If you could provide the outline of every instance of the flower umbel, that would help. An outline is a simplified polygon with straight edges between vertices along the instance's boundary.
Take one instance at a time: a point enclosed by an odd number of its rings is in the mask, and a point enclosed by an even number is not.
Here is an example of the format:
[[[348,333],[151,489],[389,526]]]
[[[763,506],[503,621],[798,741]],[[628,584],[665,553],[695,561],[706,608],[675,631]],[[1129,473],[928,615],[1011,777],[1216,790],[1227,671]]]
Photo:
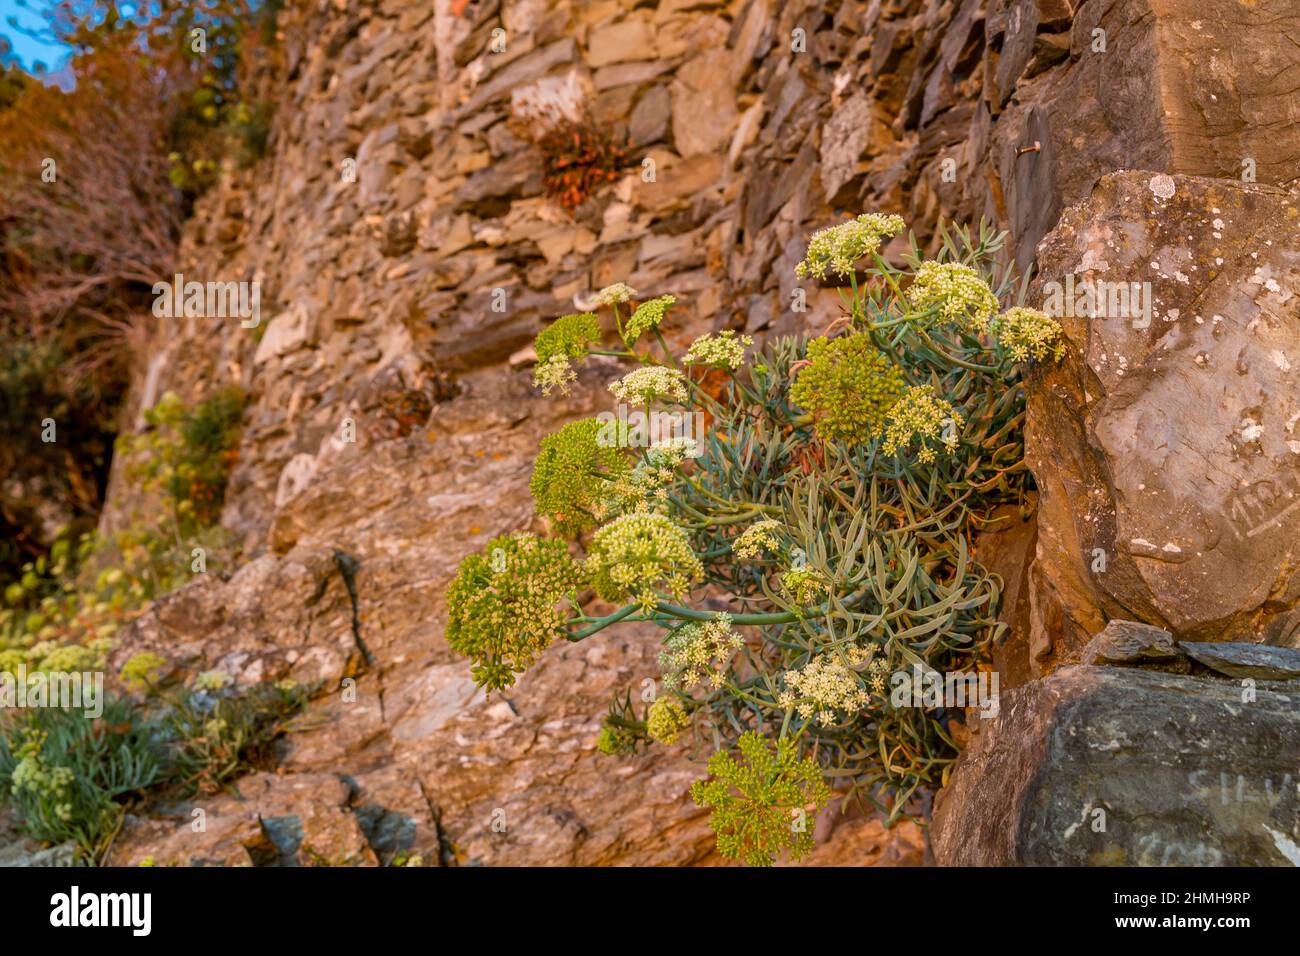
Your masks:
[[[152,652],[141,652],[131,657],[121,669],[119,676],[124,685],[133,690],[142,690],[155,684],[168,664],[165,658]]]
[[[1024,307],[1012,307],[994,321],[993,332],[999,343],[1018,361],[1026,361],[1031,357],[1041,361],[1048,357],[1059,358],[1063,349],[1059,341],[1062,331],[1058,322],[1042,311]]]
[[[558,388],[561,393],[567,395],[577,375],[570,363],[585,360],[590,346],[600,340],[599,320],[592,312],[562,316],[537,335],[535,342],[537,362],[534,372],[534,386],[542,389],[544,395],[550,395],[552,390]]]
[[[660,325],[667,311],[676,301],[674,295],[668,294],[642,302],[632,314],[628,321],[626,328],[625,341],[630,344],[640,337],[645,332]]]
[[[535,343],[538,365],[544,364],[558,355],[570,360],[579,361],[586,358],[590,346],[598,342],[601,336],[598,317],[592,313],[563,315],[536,336]]]
[[[810,365],[801,369],[790,391],[790,401],[814,414],[817,434],[824,439],[841,441],[851,446],[878,436],[883,432],[888,413],[903,391],[905,383],[902,374],[883,353],[872,344],[868,333],[864,332],[829,339],[822,337],[808,342],[807,355]]]
[[[923,463],[931,463],[936,459],[935,443],[940,444],[948,453],[956,449],[959,439],[959,430],[964,424],[964,419],[947,401],[940,399],[931,385],[921,385],[910,388],[890,411],[882,451],[887,455],[893,455],[919,440],[920,444],[918,459]]]
[[[543,438],[530,483],[537,512],[552,519],[563,534],[574,534],[594,527],[599,519],[599,506],[605,495],[607,480],[617,481],[627,473],[629,464],[617,442],[609,440],[618,423],[603,423],[593,417],[570,422],[557,432]]]
[[[855,261],[878,251],[882,238],[897,235],[906,226],[900,216],[872,213],[863,215],[840,225],[820,230],[810,238],[805,259],[795,269],[798,278],[814,277],[825,280],[828,271],[841,277],[852,274]]]
[[[529,534],[500,536],[489,543],[484,553],[466,556],[449,588],[447,639],[452,649],[472,660],[471,677],[488,691],[513,685],[516,673],[522,673],[556,637],[563,636],[566,617],[558,605],[582,583],[582,571],[569,556],[564,541],[544,540]]]
[[[12,771],[10,785],[12,794],[17,797],[25,792],[42,801],[53,803],[52,812],[61,821],[66,822],[71,819],[73,806],[67,790],[74,784],[74,772],[68,767],[51,767],[45,762],[43,750],[47,736],[46,732],[31,729],[26,731],[24,743],[18,748],[15,755],[18,759]]]
[[[786,671],[784,677],[787,689],[777,700],[782,707],[794,707],[803,719],[808,720],[815,716],[820,724],[828,726],[835,722],[837,711],[847,716],[855,715],[870,703],[869,695],[860,685],[856,674],[840,660],[827,653],[814,658],[798,670]]]
[[[810,567],[790,569],[782,574],[781,581],[783,587],[799,606],[807,606],[816,602],[829,593],[830,584],[822,573]]]
[[[780,739],[773,749],[762,735],[752,731],[739,736],[738,745],[742,760],[738,761],[725,751],[716,752],[707,763],[711,778],[694,783],[690,791],[697,805],[712,808],[711,825],[717,836],[718,851],[726,858],[739,859],[752,866],[770,866],[784,850],[796,861],[812,849],[815,814],[829,803],[830,790],[822,779],[822,771],[812,759],[799,759],[795,743],[788,738]]]
[[[732,630],[730,616],[722,613],[713,621],[687,623],[674,629],[664,641],[664,649],[658,657],[664,685],[671,690],[688,691],[706,679],[713,690],[721,687],[736,651],[744,644],[742,638]]]
[[[195,690],[219,691],[233,683],[233,678],[228,674],[219,670],[208,670],[197,675],[193,685]]]
[[[999,308],[998,300],[983,277],[974,269],[961,263],[928,261],[921,264],[906,295],[913,308],[923,311],[935,309],[938,322],[957,324],[975,335],[988,331],[989,321]]]
[[[603,288],[597,293],[592,301],[595,307],[609,306],[624,303],[637,297],[639,293],[622,282],[618,282]]]
[[[668,488],[673,479],[672,473],[665,474],[663,470],[647,468],[644,459],[631,471],[608,485],[608,492],[593,509],[594,514],[602,520],[609,519],[630,513],[667,512]]]
[[[646,732],[651,739],[662,744],[669,745],[676,742],[681,732],[689,723],[688,716],[679,702],[667,696],[657,698],[648,710],[646,721]]]
[[[712,366],[729,369],[733,371],[738,370],[743,362],[745,349],[753,344],[753,337],[746,335],[738,336],[734,330],[727,329],[716,335],[706,334],[696,339],[689,348],[683,360],[683,364]]]
[[[755,559],[765,550],[774,550],[779,546],[775,534],[782,526],[780,522],[772,519],[763,519],[752,525],[736,538],[732,545],[732,552],[736,557],[744,559]]]
[[[684,377],[680,371],[663,366],[643,366],[630,372],[620,380],[610,384],[609,389],[620,400],[633,404],[648,405],[656,399],[667,403],[684,403],[687,398],[687,391]]]
[[[540,362],[535,366],[533,383],[534,387],[541,388],[544,396],[549,396],[553,390],[558,389],[562,395],[570,394],[570,387],[577,377],[575,372],[566,356],[559,354],[554,354],[545,362]]]
[[[703,576],[703,567],[692,549],[686,532],[663,514],[635,513],[620,516],[594,533],[586,568],[599,595],[609,601],[631,597],[647,610],[656,606],[660,589],[675,597],[684,595],[692,583]]]

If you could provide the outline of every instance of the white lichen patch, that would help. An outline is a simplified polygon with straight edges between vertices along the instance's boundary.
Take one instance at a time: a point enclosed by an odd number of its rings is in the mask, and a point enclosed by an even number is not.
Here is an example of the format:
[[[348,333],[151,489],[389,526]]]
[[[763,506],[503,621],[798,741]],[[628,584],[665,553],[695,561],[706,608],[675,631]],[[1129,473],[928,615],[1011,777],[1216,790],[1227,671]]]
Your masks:
[[[1176,189],[1175,183],[1172,177],[1166,174],[1158,174],[1149,181],[1149,187],[1152,193],[1160,200],[1167,200],[1171,198],[1175,195]]]
[[[1105,273],[1109,268],[1109,264],[1100,250],[1090,248],[1085,252],[1075,273],[1094,272]]]

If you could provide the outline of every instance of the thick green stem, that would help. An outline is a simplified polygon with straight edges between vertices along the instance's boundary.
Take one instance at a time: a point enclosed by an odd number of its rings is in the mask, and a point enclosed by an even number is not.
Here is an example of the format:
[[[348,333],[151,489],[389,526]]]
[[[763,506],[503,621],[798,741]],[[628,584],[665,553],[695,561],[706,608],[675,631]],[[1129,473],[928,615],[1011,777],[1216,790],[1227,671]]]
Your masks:
[[[611,614],[601,618],[596,619],[592,625],[577,632],[568,635],[567,639],[572,642],[577,642],[591,636],[609,626],[628,618],[639,610],[640,606],[636,604],[626,606]]]
[[[674,368],[680,370],[680,366],[670,349],[658,327],[653,328],[654,336],[668,359]]]

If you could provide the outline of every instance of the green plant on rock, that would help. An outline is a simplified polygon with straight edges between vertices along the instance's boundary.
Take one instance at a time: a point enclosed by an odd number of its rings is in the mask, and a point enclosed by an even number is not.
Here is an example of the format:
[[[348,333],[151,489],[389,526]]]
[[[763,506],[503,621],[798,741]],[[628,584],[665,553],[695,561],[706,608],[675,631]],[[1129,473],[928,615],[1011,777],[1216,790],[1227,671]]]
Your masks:
[[[633,432],[601,445],[568,426],[542,447],[567,451],[540,455],[533,485],[539,512],[585,547],[586,559],[574,561],[565,542],[528,537],[529,561],[511,583],[493,583],[492,550],[466,558],[449,594],[452,646],[471,659],[480,684],[503,687],[557,637],[580,642],[622,623],[651,622],[665,629],[659,663],[665,693],[640,717],[625,693],[610,704],[597,745],[605,753],[631,754],[654,742],[717,740],[710,781],[696,784],[695,798],[712,809],[721,852],[760,865],[807,852],[813,815],[834,795],[903,816],[917,790],[941,786],[957,754],[952,725],[965,719],[957,708],[893,703],[887,685],[913,668],[964,674],[986,666],[988,647],[1006,627],[997,620],[1003,584],[976,559],[977,537],[1006,506],[1033,507],[1022,437],[1026,374],[1060,354],[1059,327],[1045,315],[1018,306],[1012,270],[995,264],[1005,238],[987,229],[944,228],[936,255],[925,258],[913,238],[896,265],[881,256],[882,242],[904,229],[899,217],[868,214],[814,236],[799,277],[839,284],[844,314],[816,338],[783,335],[760,347],[726,332],[698,340],[679,361],[660,332],[670,296],[632,307],[639,294],[620,282],[593,297],[597,309],[611,308],[617,341],[604,348],[586,322],[579,349],[564,352],[552,343],[572,338],[572,321],[540,337],[538,350],[569,362],[600,353],[632,365],[610,392],[650,414],[701,414],[709,424],[703,441],[677,437],[650,448]]]
[[[153,687],[163,675],[168,663],[164,657],[152,652],[142,652],[134,655],[124,664],[119,673],[119,679],[126,688],[135,691],[145,691]]]
[[[607,507],[608,490],[605,486],[624,477],[630,469],[626,456],[618,446],[616,435],[611,435],[608,427],[593,417],[568,423],[558,432],[542,440],[530,484],[538,513],[550,517],[563,534],[576,534],[595,526]]]
[[[211,674],[193,688],[164,693],[155,684],[163,659],[154,654],[134,656],[125,669],[132,685],[146,692],[142,698],[111,696],[105,699],[102,715],[91,720],[81,710],[42,706],[0,716],[0,797],[11,805],[25,831],[33,838],[52,843],[74,841],[88,862],[100,862],[131,803],[152,794],[187,797],[196,793],[211,794],[246,772],[271,766],[274,741],[287,730],[314,690],[286,680],[236,688],[227,680],[214,681]]]
[[[213,794],[232,780],[257,768],[273,765],[271,746],[306,704],[314,688],[288,681],[264,682],[242,688],[233,685],[227,676],[206,672],[191,690],[164,696],[162,722],[171,738],[167,778],[185,793]]]
[[[699,806],[712,808],[711,825],[717,836],[719,854],[755,866],[771,866],[783,851],[796,861],[813,848],[812,819],[830,801],[830,790],[822,778],[822,770],[813,759],[799,757],[796,743],[790,738],[779,739],[774,746],[759,733],[751,731],[742,734],[736,744],[743,760],[738,761],[727,751],[718,751],[708,761],[709,778],[692,784],[691,795]]]
[[[564,542],[518,534],[499,537],[490,542],[485,554],[472,556],[463,562],[448,591],[449,619],[446,636],[452,649],[473,660],[472,676],[477,683],[489,689],[501,689],[513,685],[516,673],[522,673],[557,638],[565,635],[567,616],[562,604],[576,602],[575,593],[584,580],[581,568],[570,559]]]
[[[228,535],[219,528],[200,529],[187,541],[181,541],[164,525],[150,528],[131,526],[104,537],[91,532],[74,541],[67,537],[57,539],[49,555],[24,565],[21,578],[7,587],[0,601],[0,671],[16,672],[22,665],[28,672],[102,670],[106,653],[115,645],[117,631],[139,613],[149,600],[193,579],[194,548],[202,547],[208,570],[218,570],[229,552]]]
[[[243,401],[236,390],[223,390],[190,408],[169,395],[146,415],[152,429],[143,436],[124,436],[120,449],[130,460],[122,472],[129,483],[168,506],[111,534],[60,535],[47,554],[23,565],[19,579],[5,587],[0,615],[0,672],[15,674],[104,672],[119,629],[142,612],[149,601],[191,580],[196,572],[216,572],[231,553],[227,533],[214,525],[233,453]],[[157,788],[192,790],[215,786],[252,767],[305,697],[305,690],[270,686],[236,691],[210,673],[193,692],[161,698],[156,687],[167,662],[159,655],[145,651],[130,658],[118,678],[139,696],[110,698],[98,720],[52,707],[27,709],[17,716],[0,711],[0,794],[32,837],[49,842],[75,841],[87,860],[100,860],[130,803]]]
[[[34,707],[0,719],[0,794],[7,799],[30,836],[52,844],[73,840],[91,861],[98,861],[120,826],[126,800],[143,792],[162,778],[165,753],[157,738],[157,724],[128,700],[113,697],[104,702],[103,715],[92,721],[79,710]]]
[[[213,523],[219,516],[229,471],[237,457],[237,444],[245,400],[242,390],[228,385],[190,408],[173,392],[166,393],[144,416],[148,431],[119,437],[118,450],[127,460],[126,476],[147,492],[156,492],[170,505],[171,515],[182,537]]]
[[[19,579],[6,586],[0,602],[0,671],[99,670],[121,627],[140,613],[147,602],[191,580],[196,572],[216,572],[229,559],[232,550],[230,533],[215,525],[236,443],[244,399],[236,389],[223,389],[189,408],[169,394],[144,416],[151,427],[144,434],[119,437],[119,450],[128,460],[122,472],[134,491],[167,503],[160,517],[156,510],[109,534],[87,533],[74,537],[64,531],[46,554],[21,566]]]

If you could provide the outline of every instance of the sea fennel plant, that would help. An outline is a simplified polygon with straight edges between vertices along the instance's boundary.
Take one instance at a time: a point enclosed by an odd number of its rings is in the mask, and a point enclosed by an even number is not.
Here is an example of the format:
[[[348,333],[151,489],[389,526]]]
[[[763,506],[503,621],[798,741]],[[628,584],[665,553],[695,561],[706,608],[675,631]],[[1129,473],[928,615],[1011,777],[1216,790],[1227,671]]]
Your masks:
[[[778,337],[753,352],[751,339],[728,332],[699,338],[679,361],[659,332],[675,301],[670,295],[644,300],[622,283],[597,295],[597,308],[611,308],[617,343],[603,348],[589,315],[562,318],[538,337],[538,386],[566,391],[576,375],[570,364],[593,354],[615,355],[633,367],[609,388],[617,400],[646,410],[702,413],[709,423],[703,442],[681,437],[646,448],[626,422],[586,419],[544,439],[531,487],[540,514],[585,548],[579,560],[562,541],[515,536],[465,560],[449,592],[451,646],[471,659],[476,680],[489,689],[507,688],[553,638],[581,642],[625,621],[651,621],[663,628],[658,698],[639,716],[626,691],[613,701],[597,746],[604,753],[632,753],[644,746],[704,744],[716,751],[691,795],[711,813],[721,854],[764,866],[784,852],[797,859],[811,847],[811,819],[834,796],[878,806],[896,820],[917,790],[942,785],[957,752],[952,727],[963,713],[891,693],[920,672],[969,673],[980,669],[1000,632],[1001,581],[975,558],[976,539],[1002,505],[1030,506],[1022,437],[1025,368],[1059,355],[1060,326],[1040,312],[1020,307],[1011,271],[993,264],[1005,237],[986,228],[942,230],[940,252],[927,262],[914,240],[899,269],[880,256],[882,241],[905,228],[898,216],[870,214],[814,234],[797,275],[839,284],[845,314],[818,336]],[[702,609],[705,591],[728,596],[727,612]]]

